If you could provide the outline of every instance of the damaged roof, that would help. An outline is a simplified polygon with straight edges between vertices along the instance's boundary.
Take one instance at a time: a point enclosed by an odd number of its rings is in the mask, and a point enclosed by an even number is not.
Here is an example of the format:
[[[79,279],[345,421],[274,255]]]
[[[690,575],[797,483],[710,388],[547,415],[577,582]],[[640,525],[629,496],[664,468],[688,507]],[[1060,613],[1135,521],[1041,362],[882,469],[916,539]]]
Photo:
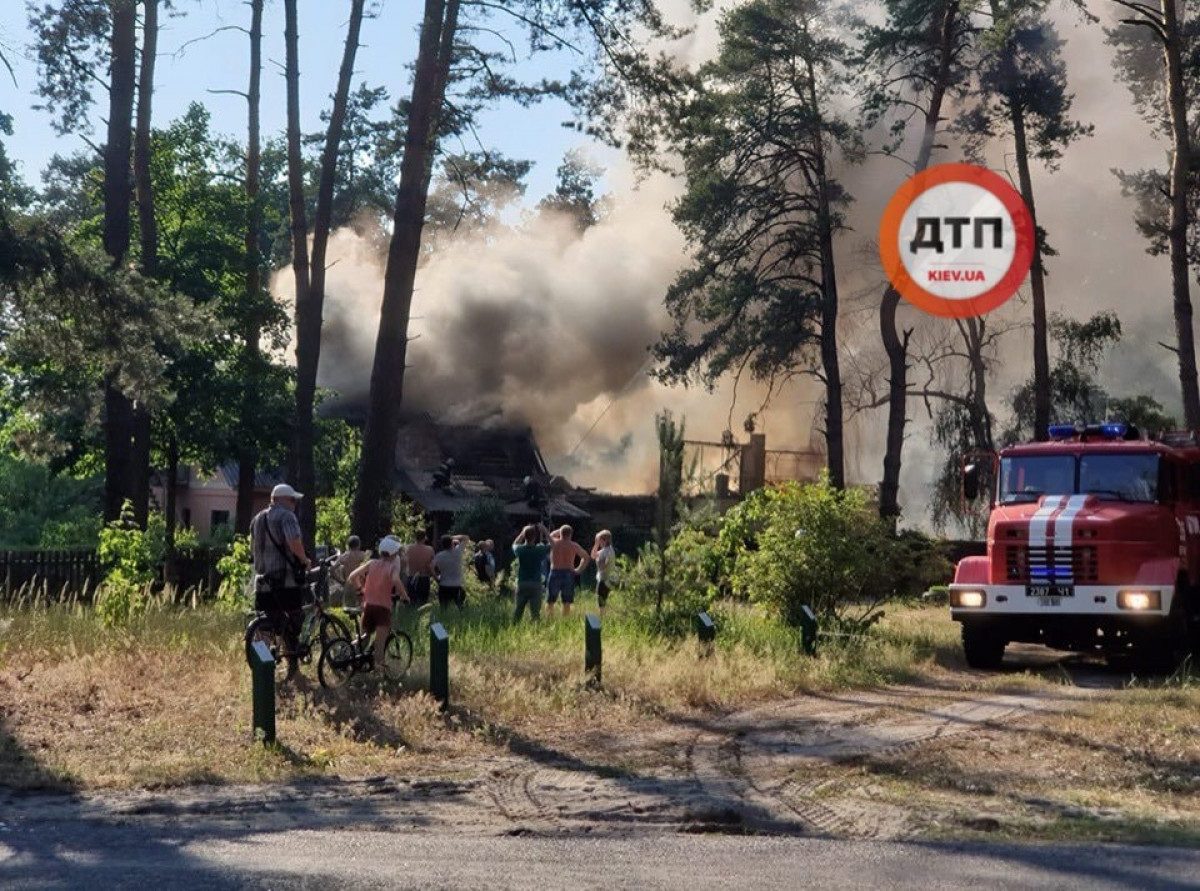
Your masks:
[[[404,424],[399,432],[396,456],[396,484],[402,493],[429,513],[455,513],[480,500],[495,499],[504,503],[506,514],[518,520],[535,520],[541,514],[525,500],[524,479],[528,476],[545,479],[548,471],[531,429],[484,425],[438,424],[426,415]],[[553,518],[577,520],[590,518],[589,512],[571,503],[561,492],[549,492],[549,513]],[[434,486],[434,473],[448,458],[454,461],[450,486]]]
[[[521,519],[537,519],[542,513],[523,499],[510,500],[503,497],[501,492],[478,479],[454,477],[449,487],[434,487],[432,472],[399,468],[396,477],[400,491],[427,512],[454,514],[481,500],[494,499],[503,502],[506,515]],[[577,520],[590,518],[588,512],[571,503],[561,496],[551,496],[548,505],[548,512],[552,518]]]

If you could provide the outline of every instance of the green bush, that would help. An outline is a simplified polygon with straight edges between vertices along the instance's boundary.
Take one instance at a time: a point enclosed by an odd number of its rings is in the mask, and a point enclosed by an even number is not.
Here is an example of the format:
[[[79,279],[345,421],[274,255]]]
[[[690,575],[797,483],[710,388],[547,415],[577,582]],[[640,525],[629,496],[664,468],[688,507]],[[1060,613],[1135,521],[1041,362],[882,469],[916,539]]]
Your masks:
[[[398,497],[393,499],[391,533],[403,542],[414,542],[419,534],[429,528],[429,521],[419,506],[403,498]]]
[[[244,609],[249,605],[248,588],[253,571],[249,535],[235,535],[232,539],[227,553],[218,560],[217,569],[222,578],[217,597],[219,603],[231,609]]]
[[[695,614],[709,607],[718,590],[713,575],[715,564],[713,553],[715,539],[694,528],[685,527],[669,542],[666,553],[666,591],[660,611],[655,608],[660,577],[661,558],[656,543],[645,544],[635,559],[623,554],[617,557],[617,576],[622,598],[646,611],[645,620],[655,632],[676,636],[690,633]]]
[[[490,539],[496,540],[502,546],[514,537],[512,523],[505,510],[505,503],[497,498],[483,498],[473,502],[463,509],[454,514],[451,526],[453,532],[469,535],[472,540],[479,541]]]
[[[894,555],[888,568],[896,597],[914,598],[935,587],[949,583],[953,579],[954,568],[936,540],[916,530],[904,530],[897,535],[894,544]]]
[[[177,527],[175,531],[174,547],[176,552],[185,552],[198,550],[201,546],[200,535],[194,527],[188,526],[186,527]]]
[[[77,506],[60,519],[47,520],[40,532],[37,547],[44,549],[88,549],[96,547],[104,525],[102,515]]]
[[[100,532],[98,553],[106,572],[105,578],[97,593],[96,609],[103,623],[109,627],[121,627],[143,612],[148,604],[150,588],[154,582],[165,551],[165,524],[161,515],[152,515],[145,530],[140,529],[134,521],[131,503],[125,502],[120,518],[106,525]]]
[[[820,617],[844,626],[865,627],[880,617],[879,605],[896,591],[893,570],[898,555],[896,540],[876,514],[862,489],[837,490],[824,479],[814,484],[785,483],[758,490],[728,513],[724,531],[734,531],[743,545],[734,556],[730,583],[734,594],[767,606],[788,624],[798,624],[805,604]]]
[[[102,525],[101,510],[102,483],[98,478],[85,479],[53,474],[47,465],[17,458],[0,451],[0,548],[96,548]]]
[[[350,512],[349,497],[345,493],[316,498],[316,543],[341,549],[350,535]]]

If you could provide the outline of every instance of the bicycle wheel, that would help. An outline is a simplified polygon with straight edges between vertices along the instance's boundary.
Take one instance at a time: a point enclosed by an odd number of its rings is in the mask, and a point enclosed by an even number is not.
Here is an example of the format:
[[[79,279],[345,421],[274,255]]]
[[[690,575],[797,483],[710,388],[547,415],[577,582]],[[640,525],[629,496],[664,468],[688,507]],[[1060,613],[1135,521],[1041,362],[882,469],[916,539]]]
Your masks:
[[[248,665],[253,666],[251,653],[255,642],[261,642],[266,645],[275,661],[277,675],[286,670],[285,660],[280,659],[280,654],[283,640],[276,623],[270,616],[261,615],[250,622],[246,629],[245,636],[245,652]]]
[[[334,638],[322,653],[318,663],[318,680],[322,687],[329,689],[341,688],[355,672],[357,655],[354,647],[348,640],[341,638]]]
[[[413,656],[413,644],[411,638],[404,632],[399,630],[390,632],[385,648],[385,654],[383,670],[386,676],[392,680],[400,680],[406,675],[411,665]]]
[[[334,639],[351,640],[353,634],[347,623],[336,615],[326,613],[321,620],[319,628],[319,637],[322,649],[327,649]]]

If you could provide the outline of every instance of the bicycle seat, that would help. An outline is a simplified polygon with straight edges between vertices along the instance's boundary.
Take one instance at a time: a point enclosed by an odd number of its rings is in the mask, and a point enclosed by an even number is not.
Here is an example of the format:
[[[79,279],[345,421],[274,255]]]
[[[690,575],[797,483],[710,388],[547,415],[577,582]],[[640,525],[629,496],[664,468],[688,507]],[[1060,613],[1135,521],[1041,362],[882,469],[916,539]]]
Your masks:
[[[363,611],[361,607],[357,607],[352,606],[343,608],[345,613],[350,616],[356,616],[361,615]]]

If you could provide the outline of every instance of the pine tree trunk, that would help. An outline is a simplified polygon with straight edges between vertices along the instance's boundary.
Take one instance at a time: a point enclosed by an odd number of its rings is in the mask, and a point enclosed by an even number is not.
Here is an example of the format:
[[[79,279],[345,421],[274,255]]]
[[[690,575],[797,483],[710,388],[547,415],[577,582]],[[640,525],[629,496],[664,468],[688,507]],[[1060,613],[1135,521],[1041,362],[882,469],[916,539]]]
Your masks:
[[[136,85],[136,0],[115,0],[112,4],[111,67],[107,136],[104,158],[104,208],[103,241],[105,250],[115,268],[123,263],[129,250],[131,237],[130,222],[131,188],[130,163],[134,101]]]
[[[353,505],[352,530],[371,539],[384,530],[390,513],[396,442],[399,429],[411,307],[438,125],[457,27],[458,0],[426,0],[398,193],[385,276],[381,315],[371,380],[368,417],[364,436],[359,475]]]
[[[245,186],[248,214],[244,243],[246,258],[246,314],[242,349],[243,355],[244,381],[239,422],[241,433],[238,444],[239,467],[235,517],[235,531],[244,534],[248,532],[253,514],[254,483],[257,467],[258,424],[255,415],[258,393],[257,383],[261,369],[261,338],[260,306],[262,299],[262,261],[259,243],[263,213],[260,196],[261,162],[261,135],[260,131],[262,23],[264,0],[251,0],[250,55],[250,73],[247,93],[248,113],[248,137]]]
[[[828,250],[829,259],[821,262],[830,264],[828,274],[823,269],[822,278],[827,279],[822,303],[821,350],[826,396],[825,436],[827,449],[827,466],[830,484],[837,489],[845,488],[844,447],[844,411],[837,339],[838,295],[833,281],[832,236],[830,232]],[[823,243],[822,254],[828,253]],[[822,241],[827,237],[823,232]]]
[[[295,319],[297,340],[296,355],[298,367],[307,360],[307,353],[300,344],[307,341],[310,297],[310,268],[308,248],[304,174],[301,143],[299,91],[297,0],[285,0],[285,35],[286,53],[285,68],[287,121],[286,126],[287,160],[293,273],[295,285]],[[303,386],[298,376],[295,397],[295,407],[288,470],[289,481],[300,491],[309,495],[311,499],[298,510],[302,534],[307,548],[311,547],[315,534],[315,514],[312,501],[312,482],[315,476],[313,461],[314,432],[313,421],[314,388]]]
[[[1180,19],[1182,13],[1171,0],[1162,0],[1161,6],[1167,38],[1164,51],[1167,75],[1167,94],[1172,136],[1172,158],[1170,174],[1170,209],[1168,238],[1172,277],[1173,305],[1176,329],[1178,366],[1185,423],[1189,430],[1200,430],[1200,387],[1198,383],[1188,262],[1188,229],[1192,220],[1188,201],[1190,182],[1191,151],[1184,67],[1182,59],[1183,23]]]
[[[159,0],[143,0],[143,41],[138,82],[137,112],[133,159],[138,213],[142,271],[148,278],[158,275],[159,240],[151,171],[152,151],[152,113],[158,30],[158,12]]]
[[[974,449],[991,450],[993,446],[990,412],[987,403],[987,368],[983,353],[986,325],[986,320],[982,318],[967,318],[960,322],[970,366],[970,421]]]
[[[820,348],[826,393],[825,418],[825,435],[827,451],[827,468],[830,484],[837,489],[845,488],[843,402],[837,336],[837,321],[839,306],[833,246],[833,222],[825,160],[824,131],[819,127],[813,145],[816,162],[816,178],[818,189],[818,222],[820,246],[822,289]],[[816,120],[820,122],[820,108],[815,86],[816,80],[812,59],[806,60],[810,109]]]
[[[138,82],[137,110],[133,154],[134,175],[138,212],[142,273],[149,278],[157,277],[159,242],[151,169],[152,155],[152,114],[158,30],[158,0],[143,0],[143,41]],[[130,494],[135,522],[144,529],[148,523],[150,498],[152,417],[149,409],[144,402],[137,402],[132,409],[132,443],[129,455]]]
[[[167,445],[167,465],[166,478],[164,484],[165,496],[165,535],[167,543],[168,553],[173,552],[175,543],[177,524],[177,507],[178,479],[180,460],[179,448],[177,438],[172,434]]]
[[[132,444],[132,409],[130,401],[119,388],[115,373],[111,373],[105,377],[104,396],[105,485],[104,500],[104,518],[107,523],[120,518],[124,502],[129,498],[128,454]]]
[[[315,209],[308,310],[314,315],[306,320],[310,328],[306,333],[311,341],[306,351],[305,364],[298,367],[298,376],[311,378],[306,383],[314,390],[319,357],[321,314],[323,306],[326,270],[326,253],[332,218],[334,192],[340,146],[344,128],[349,95],[364,14],[365,0],[353,0],[341,65],[321,158],[317,201]]]
[[[313,459],[315,394],[320,352],[326,269],[326,254],[331,225],[333,198],[338,159],[355,60],[359,43],[365,0],[352,0],[349,24],[332,108],[321,158],[309,277],[304,299],[296,301],[297,365],[296,396],[295,484],[303,491],[315,495],[315,476]],[[311,502],[302,515],[302,529],[307,547],[312,548],[315,536],[315,511]]]
[[[130,245],[130,214],[131,196],[130,161],[136,66],[136,0],[113,0],[112,11],[108,123],[104,159],[103,196],[104,200],[103,245],[115,268],[124,264]],[[123,502],[130,497],[128,463],[132,432],[132,411],[130,402],[119,387],[119,369],[110,369],[105,375],[104,398],[105,482],[104,513],[106,521],[119,519]],[[119,332],[111,331],[109,337],[119,338]]]
[[[1030,285],[1033,314],[1034,406],[1034,440],[1046,441],[1051,420],[1051,389],[1048,354],[1048,329],[1041,231],[1038,227],[1029,161],[1024,112],[1018,103],[1010,103],[1010,120],[1014,135],[1014,148],[1021,194],[1029,211],[1035,232],[1034,252],[1030,272]]]
[[[883,473],[879,489],[879,513],[885,519],[899,518],[901,511],[898,498],[905,430],[908,383],[907,349],[910,332],[897,329],[897,312],[901,296],[890,284],[885,290],[880,309],[880,324],[881,338],[888,358],[889,376],[888,412]],[[931,159],[955,52],[956,31],[960,12],[960,0],[950,0],[944,7],[938,46],[939,59],[937,71],[932,82],[924,122],[922,139],[914,165],[915,172],[925,171]]]
[[[889,366],[887,416],[883,473],[879,489],[879,511],[881,518],[894,521],[901,513],[898,496],[906,422],[907,394],[907,349],[909,333],[900,331],[897,326],[897,312],[900,300],[900,294],[889,285],[882,299],[880,314],[880,331]]]

